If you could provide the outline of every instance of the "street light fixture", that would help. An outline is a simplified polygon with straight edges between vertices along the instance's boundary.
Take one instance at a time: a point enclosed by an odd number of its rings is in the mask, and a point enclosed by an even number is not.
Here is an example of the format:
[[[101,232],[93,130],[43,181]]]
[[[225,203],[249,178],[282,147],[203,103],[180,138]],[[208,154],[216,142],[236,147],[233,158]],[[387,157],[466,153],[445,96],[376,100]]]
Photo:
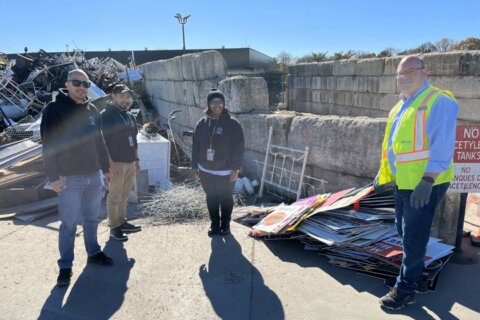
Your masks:
[[[182,26],[183,45],[183,54],[185,54],[185,37],[184,26],[187,22],[188,18],[192,15],[190,15],[183,17],[182,16],[180,13],[178,13],[173,17],[176,18],[178,21]]]

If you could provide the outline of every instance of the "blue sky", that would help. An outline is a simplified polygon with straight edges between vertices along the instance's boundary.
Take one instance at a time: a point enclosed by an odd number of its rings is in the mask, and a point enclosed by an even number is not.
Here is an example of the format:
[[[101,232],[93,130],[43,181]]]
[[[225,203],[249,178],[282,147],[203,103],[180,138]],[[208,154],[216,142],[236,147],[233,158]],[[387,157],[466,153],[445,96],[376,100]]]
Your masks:
[[[22,52],[26,45],[32,52],[41,49],[48,51],[60,51],[77,47],[84,50],[96,50],[165,49],[182,49],[181,26],[174,17],[177,12],[191,16],[186,26],[186,47],[192,49],[225,47],[229,48],[250,47],[274,57],[283,51],[298,57],[313,52],[334,52],[348,50],[378,52],[385,48],[409,49],[428,41],[434,42],[444,37],[461,40],[471,36],[480,38],[480,1],[387,1],[370,1],[256,0],[228,1],[200,0],[152,1],[148,0],[122,1],[105,0],[61,1],[46,0],[42,1],[2,1],[0,52]]]

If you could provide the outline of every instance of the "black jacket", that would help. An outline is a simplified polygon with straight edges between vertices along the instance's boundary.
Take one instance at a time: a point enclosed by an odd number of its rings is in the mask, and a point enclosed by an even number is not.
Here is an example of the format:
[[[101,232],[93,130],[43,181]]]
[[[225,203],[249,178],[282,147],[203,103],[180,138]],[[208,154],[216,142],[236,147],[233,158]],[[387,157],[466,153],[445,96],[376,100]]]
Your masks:
[[[192,157],[192,168],[197,169],[199,163],[206,169],[219,171],[224,170],[235,170],[240,168],[245,151],[245,143],[243,131],[239,122],[230,116],[226,109],[222,114],[219,119],[215,119],[208,116],[200,119],[196,126],[193,138]],[[215,151],[214,157],[214,161],[207,161],[207,150],[210,146],[211,136],[212,138],[212,147]]]
[[[59,179],[59,176],[67,176],[92,174],[101,169],[104,173],[108,172],[109,166],[108,155],[101,131],[99,114],[95,106],[90,103],[88,99],[82,104],[78,104],[67,95],[68,91],[65,89],[61,89],[54,102],[49,103],[45,108],[43,112],[40,130],[43,147],[42,151],[44,171],[48,178],[52,181]]]
[[[101,120],[101,126],[106,145],[111,158],[115,162],[131,163],[136,160],[137,141],[136,137],[138,132],[135,119],[131,113],[127,111],[120,111],[113,103],[109,103],[106,107],[100,114]],[[132,138],[133,146],[130,146],[129,137]]]

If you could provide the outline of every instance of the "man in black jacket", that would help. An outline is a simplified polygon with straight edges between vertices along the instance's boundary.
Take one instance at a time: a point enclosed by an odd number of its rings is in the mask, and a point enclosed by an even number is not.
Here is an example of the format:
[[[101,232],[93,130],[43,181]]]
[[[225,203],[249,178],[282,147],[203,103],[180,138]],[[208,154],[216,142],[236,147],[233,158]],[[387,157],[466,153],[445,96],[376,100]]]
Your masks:
[[[130,224],[126,220],[126,205],[130,191],[133,185],[135,176],[140,170],[137,149],[137,141],[136,137],[138,132],[135,119],[128,110],[131,106],[133,102],[130,89],[126,85],[118,84],[113,88],[112,95],[113,103],[108,104],[105,109],[101,113],[102,130],[107,148],[110,156],[110,170],[112,174],[107,201],[107,209],[111,238],[120,241],[125,241],[129,238],[123,233],[133,233],[141,230],[141,227]]]
[[[67,89],[61,89],[54,102],[48,103],[43,112],[41,126],[41,133],[43,148],[43,162],[45,174],[51,180],[51,188],[58,193],[59,199],[58,211],[61,224],[59,230],[59,244],[60,258],[58,262],[60,270],[57,282],[57,286],[66,286],[70,284],[72,263],[74,258],[74,243],[77,224],[82,221],[85,246],[88,256],[88,263],[94,263],[102,265],[112,265],[114,261],[102,252],[97,240],[97,229],[100,216],[101,194],[102,183],[100,169],[109,180],[109,168],[108,155],[100,129],[100,116],[94,105],[90,103],[87,94],[90,82],[85,72],[77,68],[69,72],[65,85]]]
[[[242,128],[239,122],[231,116],[225,106],[225,97],[221,91],[214,89],[208,94],[207,101],[206,116],[197,123],[193,137],[192,156],[192,173],[195,179],[199,177],[203,188],[206,194],[207,205],[211,221],[211,226],[208,232],[209,237],[218,233],[225,235],[230,234],[230,221],[234,203],[232,194],[234,183],[238,176],[238,171],[241,165],[245,151],[245,142]]]

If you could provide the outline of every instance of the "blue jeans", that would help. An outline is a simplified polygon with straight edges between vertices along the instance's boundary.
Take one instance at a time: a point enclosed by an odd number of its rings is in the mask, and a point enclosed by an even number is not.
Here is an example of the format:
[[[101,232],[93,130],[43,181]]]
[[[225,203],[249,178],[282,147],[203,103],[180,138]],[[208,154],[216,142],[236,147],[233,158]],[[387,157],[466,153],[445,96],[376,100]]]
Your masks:
[[[61,177],[64,179],[65,189],[59,193],[59,216],[61,223],[59,230],[59,245],[60,257],[58,264],[60,268],[71,268],[74,257],[74,244],[76,231],[78,223],[82,220],[84,240],[85,245],[88,256],[94,255],[100,252],[101,250],[97,240],[97,229],[100,218],[101,198],[101,181],[100,172],[88,175],[72,176]]]
[[[397,278],[396,287],[400,290],[410,293],[414,292],[417,287],[417,281],[421,279],[424,268],[424,258],[428,241],[430,236],[430,231],[435,211],[445,194],[449,186],[449,183],[433,186],[430,200],[428,204],[422,208],[416,209],[410,206],[410,196],[413,190],[396,190],[395,195],[396,227],[403,240],[403,252],[402,264],[399,275]]]

